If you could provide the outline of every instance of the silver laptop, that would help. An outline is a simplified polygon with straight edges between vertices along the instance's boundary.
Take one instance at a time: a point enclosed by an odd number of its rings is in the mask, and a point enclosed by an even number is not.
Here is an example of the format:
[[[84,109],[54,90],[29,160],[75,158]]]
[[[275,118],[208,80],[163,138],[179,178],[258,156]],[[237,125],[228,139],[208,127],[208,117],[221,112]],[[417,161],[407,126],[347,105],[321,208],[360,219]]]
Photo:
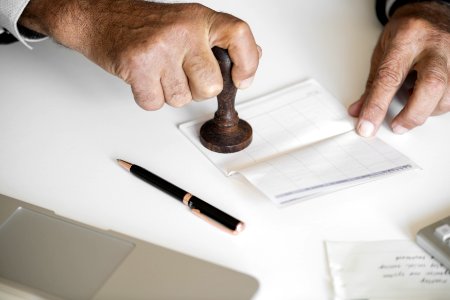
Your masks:
[[[56,215],[49,211],[5,196],[0,195],[0,300],[35,299],[93,300],[134,299],[251,299],[255,294],[259,285],[256,279],[251,276],[152,244],[113,232],[100,230]]]

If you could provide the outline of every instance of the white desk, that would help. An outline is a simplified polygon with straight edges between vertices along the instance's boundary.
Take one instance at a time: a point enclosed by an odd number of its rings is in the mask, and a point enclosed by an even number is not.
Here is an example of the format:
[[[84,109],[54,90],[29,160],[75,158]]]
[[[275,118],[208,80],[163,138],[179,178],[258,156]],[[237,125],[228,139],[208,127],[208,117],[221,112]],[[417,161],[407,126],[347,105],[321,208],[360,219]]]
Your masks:
[[[337,192],[283,208],[278,208],[241,178],[225,178],[179,131],[176,125],[215,111],[216,100],[196,103],[181,109],[168,107],[156,112],[146,112],[135,106],[129,87],[77,54],[48,41],[36,45],[32,52],[20,44],[0,46],[0,192],[52,210],[61,215],[96,226],[117,231],[254,275],[261,283],[256,299],[329,299],[332,294],[326,266],[324,240],[367,240],[412,239],[418,228],[450,214],[450,186],[448,182],[450,162],[450,115],[431,119],[422,127],[402,136],[394,136],[386,125],[379,133],[380,137],[416,161],[423,169]],[[203,2],[214,9],[232,13],[248,21],[264,53],[254,85],[249,90],[237,93],[239,102],[312,76],[347,105],[358,98],[364,87],[371,53],[381,28],[376,19],[372,1],[345,0],[339,1],[212,1]],[[246,222],[248,228],[238,236],[227,235],[190,214],[180,203],[128,174],[116,164],[115,158],[123,158],[149,169]]]

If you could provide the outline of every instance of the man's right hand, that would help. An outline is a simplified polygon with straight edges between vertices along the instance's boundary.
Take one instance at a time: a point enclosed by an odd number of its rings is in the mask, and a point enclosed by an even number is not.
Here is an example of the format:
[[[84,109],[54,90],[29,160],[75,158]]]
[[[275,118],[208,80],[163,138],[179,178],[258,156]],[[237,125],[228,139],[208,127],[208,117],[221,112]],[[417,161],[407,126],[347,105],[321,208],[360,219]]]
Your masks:
[[[78,51],[107,71],[119,77],[130,84],[135,99],[138,105],[147,110],[157,110],[165,103],[175,107],[183,106],[193,100],[200,100],[214,97],[222,90],[223,82],[218,64],[210,48],[216,46],[227,49],[233,62],[232,77],[236,87],[244,89],[250,85],[257,69],[261,52],[248,25],[243,21],[228,14],[217,12],[199,4],[168,4],[148,2],[139,0],[30,0],[18,23],[32,30],[50,36],[60,44]]]

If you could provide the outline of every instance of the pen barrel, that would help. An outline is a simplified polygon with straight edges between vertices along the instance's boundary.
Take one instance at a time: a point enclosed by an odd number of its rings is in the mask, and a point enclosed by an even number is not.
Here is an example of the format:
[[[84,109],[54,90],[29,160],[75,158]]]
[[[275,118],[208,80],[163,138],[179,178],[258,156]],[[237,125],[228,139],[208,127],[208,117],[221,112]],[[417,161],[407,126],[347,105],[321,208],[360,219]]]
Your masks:
[[[157,188],[166,193],[181,201],[187,192],[160,177],[141,167],[136,165],[131,165],[130,172],[142,180]]]
[[[201,214],[206,216],[210,219],[224,226],[232,231],[239,231],[243,224],[241,221],[233,217],[222,211],[202,200],[194,196],[192,196],[187,205],[192,209],[198,210]]]

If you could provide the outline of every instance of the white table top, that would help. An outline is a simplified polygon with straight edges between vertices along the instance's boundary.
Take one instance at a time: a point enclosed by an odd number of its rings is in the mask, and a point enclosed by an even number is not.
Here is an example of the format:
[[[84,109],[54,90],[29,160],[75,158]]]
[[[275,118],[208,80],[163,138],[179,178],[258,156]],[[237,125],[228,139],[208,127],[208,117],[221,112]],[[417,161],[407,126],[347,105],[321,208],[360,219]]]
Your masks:
[[[142,111],[134,102],[128,86],[79,55],[49,41],[36,44],[33,52],[19,44],[0,46],[0,193],[52,210],[61,215],[95,226],[120,232],[251,274],[260,281],[260,289],[254,299],[330,299],[332,294],[326,263],[324,240],[343,241],[412,239],[419,228],[450,214],[450,186],[448,182],[450,162],[450,144],[449,139],[450,115],[432,118],[423,126],[402,136],[395,136],[385,124],[378,136],[411,158],[423,168],[419,171],[410,172],[340,191],[282,208],[276,206],[240,177],[227,178],[206,159],[178,130],[177,124],[214,112],[216,100],[192,104],[181,109],[166,107],[156,112]],[[235,14],[248,22],[264,52],[258,73],[252,88],[238,93],[238,103],[309,77],[316,79],[346,105],[358,98],[364,88],[371,53],[381,28],[376,18],[372,1],[343,0],[339,1],[223,1],[201,1],[214,9]],[[177,201],[128,174],[115,163],[116,157],[128,160],[148,169],[246,222],[247,229],[238,236],[227,235],[195,217]]]

